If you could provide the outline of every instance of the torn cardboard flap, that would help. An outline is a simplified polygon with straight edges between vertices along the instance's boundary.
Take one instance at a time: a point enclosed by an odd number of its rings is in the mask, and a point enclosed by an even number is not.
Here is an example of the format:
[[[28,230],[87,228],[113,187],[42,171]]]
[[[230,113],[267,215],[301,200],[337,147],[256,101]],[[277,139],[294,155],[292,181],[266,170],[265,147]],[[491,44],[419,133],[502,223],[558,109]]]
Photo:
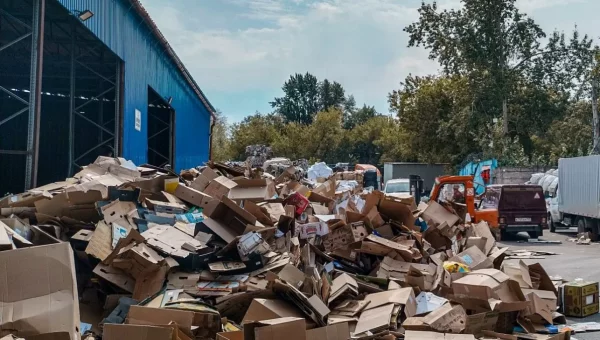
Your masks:
[[[0,252],[0,283],[0,307],[2,318],[0,318],[0,330],[10,329],[25,337],[49,333],[68,333],[67,339],[75,340],[79,338],[80,318],[73,252],[69,243],[60,243],[51,245],[40,246]]]

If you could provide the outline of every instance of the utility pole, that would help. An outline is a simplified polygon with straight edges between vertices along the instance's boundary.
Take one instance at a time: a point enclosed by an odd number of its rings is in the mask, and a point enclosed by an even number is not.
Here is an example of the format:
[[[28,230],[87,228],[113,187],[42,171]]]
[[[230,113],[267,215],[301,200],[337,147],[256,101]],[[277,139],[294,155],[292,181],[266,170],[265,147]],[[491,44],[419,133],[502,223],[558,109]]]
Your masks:
[[[600,123],[598,113],[598,84],[597,79],[593,75],[591,83],[592,89],[591,93],[592,99],[593,124],[593,147],[592,154],[600,154]]]

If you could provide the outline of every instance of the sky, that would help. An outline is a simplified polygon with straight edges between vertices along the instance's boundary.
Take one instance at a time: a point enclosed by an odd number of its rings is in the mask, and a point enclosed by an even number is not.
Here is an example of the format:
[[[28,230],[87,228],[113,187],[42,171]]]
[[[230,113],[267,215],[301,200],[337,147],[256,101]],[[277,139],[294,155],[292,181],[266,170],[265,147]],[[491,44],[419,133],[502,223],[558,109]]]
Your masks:
[[[424,75],[436,73],[439,67],[422,48],[407,48],[408,36],[402,29],[417,19],[420,0],[142,0],[143,4],[213,105],[224,113],[230,123],[237,122],[256,112],[267,113],[273,111],[268,102],[282,95],[281,87],[291,74],[308,72],[322,79],[341,82],[348,94],[353,94],[358,105],[366,104],[375,107],[380,113],[388,113],[387,94],[398,87],[408,74]],[[518,6],[536,20],[547,33],[556,30],[570,32],[577,26],[581,33],[587,33],[598,41],[596,14],[600,12],[600,0],[517,0]],[[455,8],[460,6],[460,0],[438,0],[443,8]]]

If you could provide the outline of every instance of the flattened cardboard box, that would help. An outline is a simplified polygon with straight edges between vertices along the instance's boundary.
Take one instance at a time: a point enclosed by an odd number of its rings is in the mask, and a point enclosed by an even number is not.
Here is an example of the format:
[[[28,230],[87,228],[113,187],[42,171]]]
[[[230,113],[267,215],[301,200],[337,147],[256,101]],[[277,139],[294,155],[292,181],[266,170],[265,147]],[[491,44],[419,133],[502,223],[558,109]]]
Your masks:
[[[0,333],[8,329],[20,336],[25,337],[49,333],[69,333],[71,340],[79,339],[80,318],[73,252],[69,243],[59,243],[57,244],[0,252],[0,282],[4,282],[0,287]]]

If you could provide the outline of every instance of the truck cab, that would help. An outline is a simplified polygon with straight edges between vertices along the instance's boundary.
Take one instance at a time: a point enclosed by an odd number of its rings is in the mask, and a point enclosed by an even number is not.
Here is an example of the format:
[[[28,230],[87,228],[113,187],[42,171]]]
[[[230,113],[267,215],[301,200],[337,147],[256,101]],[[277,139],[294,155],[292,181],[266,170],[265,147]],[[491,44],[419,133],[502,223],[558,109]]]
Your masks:
[[[410,186],[410,181],[407,177],[406,179],[392,179],[387,181],[385,185],[384,191],[384,195],[401,198],[411,195]]]
[[[479,207],[480,201],[475,194],[475,186],[481,186],[481,184],[474,183],[474,176],[443,176],[436,178],[435,184],[429,199],[438,202],[450,204],[459,215],[464,219],[469,215],[472,222],[477,223],[481,221],[486,221],[491,228],[498,228],[498,213],[497,209],[486,209]]]
[[[530,201],[528,196],[522,195],[521,191],[531,191],[532,198],[541,191],[541,187],[529,186],[516,186],[508,191],[519,191],[515,196],[505,195],[503,201],[502,192],[502,186],[492,186],[488,193],[487,189],[480,197],[476,196],[476,187],[484,185],[474,182],[473,176],[443,176],[437,178],[430,199],[451,206],[464,220],[468,214],[473,222],[486,221],[494,233],[500,234],[502,240],[510,233],[524,231],[530,232],[530,237],[535,238],[541,235],[543,226],[546,222],[546,214],[545,205],[542,192],[540,202],[544,205],[540,208],[536,205],[534,210],[540,210],[541,214],[538,222],[537,213],[535,221],[528,215],[529,221],[524,221],[518,208],[509,204],[517,197],[525,203],[530,202],[537,203],[537,201]],[[506,216],[500,216],[499,209],[504,212]]]

